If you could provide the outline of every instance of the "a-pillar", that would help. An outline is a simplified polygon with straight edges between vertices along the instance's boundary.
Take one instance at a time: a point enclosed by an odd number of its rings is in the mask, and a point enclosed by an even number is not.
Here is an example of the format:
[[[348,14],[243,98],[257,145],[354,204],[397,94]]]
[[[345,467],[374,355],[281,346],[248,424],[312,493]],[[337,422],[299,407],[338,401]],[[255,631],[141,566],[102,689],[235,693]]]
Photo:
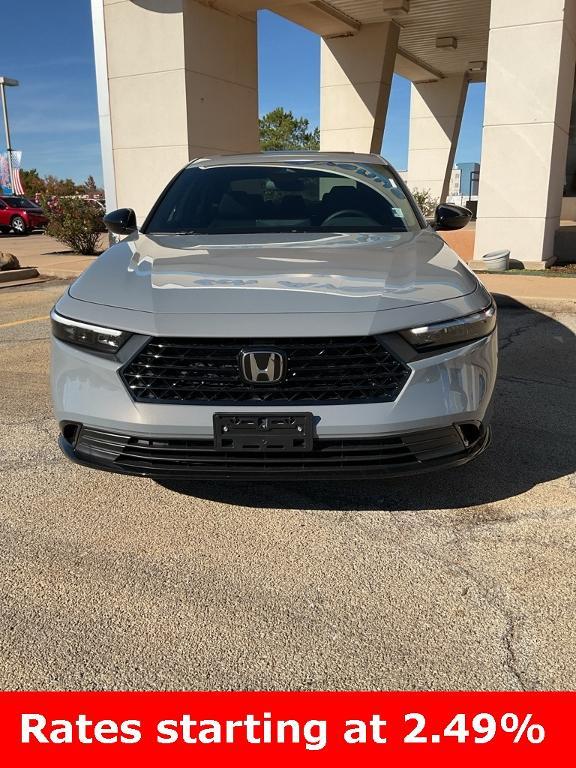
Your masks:
[[[411,189],[430,190],[432,197],[439,201],[444,201],[449,193],[449,187],[465,102],[468,82],[466,75],[455,75],[430,83],[412,83],[411,90],[408,164],[406,182]]]
[[[510,249],[512,257],[532,268],[554,261],[554,237],[560,218],[576,58],[576,0],[547,0],[543,2],[527,2],[523,0],[492,0],[491,10],[486,92],[475,259],[492,250]]]
[[[92,5],[102,148],[107,200],[113,205],[134,207],[140,220],[145,215],[169,179],[192,158],[221,153],[258,151],[257,39],[255,14],[235,15],[224,13],[192,0],[92,0]]]
[[[394,21],[364,26],[356,35],[323,39],[321,46],[321,110],[320,125],[321,149],[330,151],[381,152],[382,141],[398,43],[399,28]]]

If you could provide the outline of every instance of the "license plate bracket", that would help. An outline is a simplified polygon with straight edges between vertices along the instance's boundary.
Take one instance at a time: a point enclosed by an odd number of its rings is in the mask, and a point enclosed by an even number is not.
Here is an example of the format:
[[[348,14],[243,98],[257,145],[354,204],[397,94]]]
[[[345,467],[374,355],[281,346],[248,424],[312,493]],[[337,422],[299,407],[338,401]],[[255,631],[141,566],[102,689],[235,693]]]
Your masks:
[[[240,414],[226,413],[218,413],[213,415],[215,449],[223,451],[269,452],[278,453],[311,451],[313,447],[314,422],[312,413],[293,413],[287,414],[275,413]]]

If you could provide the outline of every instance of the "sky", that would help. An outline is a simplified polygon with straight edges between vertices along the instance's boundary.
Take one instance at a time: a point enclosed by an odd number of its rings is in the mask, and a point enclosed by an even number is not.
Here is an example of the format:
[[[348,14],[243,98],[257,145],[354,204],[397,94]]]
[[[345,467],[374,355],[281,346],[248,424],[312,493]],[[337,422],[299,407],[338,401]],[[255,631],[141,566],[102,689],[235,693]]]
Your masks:
[[[10,34],[3,34],[0,49],[0,74],[20,80],[20,87],[7,89],[7,95],[13,148],[23,151],[22,164],[24,168],[36,168],[41,175],[53,174],[83,182],[90,173],[101,183],[101,166],[91,24],[90,0],[26,0],[24,5],[13,4],[9,16]],[[5,151],[5,137],[0,129],[0,147]]]
[[[98,183],[102,182],[91,24],[90,0],[26,0],[25,12],[10,13],[10,34],[2,36],[0,51],[0,74],[20,80],[20,86],[7,91],[13,149],[23,150],[23,168],[36,168],[41,175],[53,174],[82,181],[92,174]],[[269,12],[260,12],[258,37],[260,114],[281,106],[309,119],[312,127],[319,123],[319,82],[320,40],[318,36]],[[406,169],[410,87],[408,81],[395,75],[390,98],[383,148],[383,155],[400,170]],[[484,93],[483,84],[473,84],[469,90],[455,162],[479,161],[480,154]],[[0,134],[0,151],[6,150],[3,130]]]

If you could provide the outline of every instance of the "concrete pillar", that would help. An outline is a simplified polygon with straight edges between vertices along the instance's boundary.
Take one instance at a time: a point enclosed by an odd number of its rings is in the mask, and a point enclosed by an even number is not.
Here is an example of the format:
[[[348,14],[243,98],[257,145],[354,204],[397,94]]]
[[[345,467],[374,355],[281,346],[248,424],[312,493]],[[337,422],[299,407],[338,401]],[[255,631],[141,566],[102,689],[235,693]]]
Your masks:
[[[520,260],[527,266],[539,267],[554,260],[554,235],[559,223],[565,174],[570,114],[576,59],[576,0],[492,0],[491,10],[483,139],[475,259],[492,250],[510,248],[512,258]]]
[[[468,81],[465,75],[449,76],[433,83],[413,83],[411,87],[408,169],[406,176],[407,183],[410,189],[430,190],[433,197],[444,202],[448,194],[451,173],[453,167],[467,91]]]
[[[331,151],[381,152],[381,148],[398,42],[399,28],[394,21],[383,23],[365,25],[356,35],[324,39],[321,44],[321,110],[320,123],[321,149]]]
[[[169,179],[192,158],[212,154],[258,150],[257,57],[255,14],[239,16],[221,12],[190,0],[92,0],[94,20],[103,6],[104,35],[95,33],[96,63],[107,70],[98,77],[101,125],[108,105],[109,142],[103,141],[104,166],[113,169],[113,181],[107,178],[107,196],[116,197],[116,205],[134,207],[141,221]]]

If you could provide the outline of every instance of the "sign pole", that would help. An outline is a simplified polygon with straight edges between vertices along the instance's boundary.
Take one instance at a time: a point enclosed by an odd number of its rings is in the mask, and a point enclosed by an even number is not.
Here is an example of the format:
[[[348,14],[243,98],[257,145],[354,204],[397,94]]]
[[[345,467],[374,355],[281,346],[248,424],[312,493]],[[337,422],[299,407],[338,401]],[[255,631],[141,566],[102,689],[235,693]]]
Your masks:
[[[18,81],[2,77],[0,77],[0,91],[4,121],[7,147],[7,154],[11,191],[14,192],[14,178],[11,141],[6,94],[6,86],[18,85]]]

